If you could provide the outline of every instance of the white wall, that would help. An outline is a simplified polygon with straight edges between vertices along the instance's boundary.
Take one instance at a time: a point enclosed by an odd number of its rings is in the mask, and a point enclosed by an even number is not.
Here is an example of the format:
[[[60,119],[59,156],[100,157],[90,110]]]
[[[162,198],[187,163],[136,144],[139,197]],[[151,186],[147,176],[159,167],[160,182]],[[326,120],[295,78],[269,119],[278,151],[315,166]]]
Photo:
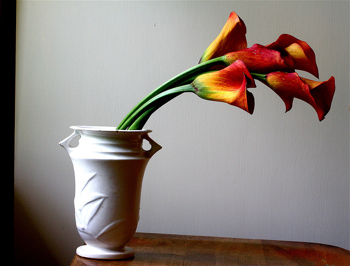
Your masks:
[[[246,22],[248,47],[255,43],[268,44],[276,40],[281,33],[288,33],[308,42],[316,53],[321,80],[325,80],[334,74],[337,86],[331,111],[323,122],[319,122],[315,111],[306,103],[296,100],[291,111],[285,114],[284,103],[268,88],[260,84],[252,91],[255,97],[256,107],[253,116],[226,104],[204,101],[191,94],[180,96],[153,115],[145,127],[153,130],[150,136],[164,147],[150,162],[145,174],[138,231],[148,232],[321,242],[349,249],[349,1],[267,2],[245,1],[217,2],[133,2],[111,1],[26,1],[18,1],[15,184],[16,201],[23,207],[29,220],[21,220],[25,230],[41,241],[59,265],[68,265],[75,253],[75,248],[83,242],[76,232],[73,207],[74,187],[73,167],[67,154],[57,143],[69,135],[71,125],[116,125],[137,101],[166,80],[197,63],[202,53],[220,31],[232,10]],[[28,238],[29,245],[20,248],[35,250],[37,243]]]

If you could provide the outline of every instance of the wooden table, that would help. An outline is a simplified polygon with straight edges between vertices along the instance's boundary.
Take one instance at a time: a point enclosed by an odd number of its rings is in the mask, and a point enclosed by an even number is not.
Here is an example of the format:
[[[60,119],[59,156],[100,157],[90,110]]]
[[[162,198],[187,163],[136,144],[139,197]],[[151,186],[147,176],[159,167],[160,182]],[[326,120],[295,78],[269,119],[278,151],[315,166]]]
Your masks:
[[[292,265],[317,265],[328,266],[333,265],[346,266],[350,266],[350,251],[337,247],[321,244],[298,242],[263,240],[255,240],[228,238],[193,236],[175,235],[140,233],[136,233],[127,246],[132,247],[135,251],[135,257],[131,259],[116,261],[86,259],[76,255],[73,260],[71,266],[122,265],[271,265],[275,266]]]

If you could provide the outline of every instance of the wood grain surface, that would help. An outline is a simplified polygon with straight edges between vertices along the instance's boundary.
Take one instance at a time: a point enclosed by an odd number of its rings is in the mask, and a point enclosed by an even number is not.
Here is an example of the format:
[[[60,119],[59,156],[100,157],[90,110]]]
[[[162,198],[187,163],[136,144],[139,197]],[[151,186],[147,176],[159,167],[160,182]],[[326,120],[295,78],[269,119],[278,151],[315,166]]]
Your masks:
[[[105,266],[118,265],[282,265],[295,265],[350,266],[350,251],[338,247],[321,244],[300,242],[265,240],[258,240],[212,237],[159,234],[137,233],[127,245],[135,250],[135,257],[131,259],[116,261],[86,259],[76,255],[73,260],[71,266],[92,266],[101,265]]]

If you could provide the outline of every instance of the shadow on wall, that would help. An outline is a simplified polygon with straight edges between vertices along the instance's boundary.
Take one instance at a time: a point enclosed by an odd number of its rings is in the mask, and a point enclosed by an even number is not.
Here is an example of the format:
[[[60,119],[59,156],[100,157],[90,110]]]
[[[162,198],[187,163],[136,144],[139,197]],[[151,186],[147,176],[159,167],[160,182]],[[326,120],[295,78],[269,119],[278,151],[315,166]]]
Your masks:
[[[59,264],[55,257],[51,253],[49,249],[32,222],[16,192],[14,198],[14,265],[17,266],[35,265],[37,266],[46,265],[55,266]]]

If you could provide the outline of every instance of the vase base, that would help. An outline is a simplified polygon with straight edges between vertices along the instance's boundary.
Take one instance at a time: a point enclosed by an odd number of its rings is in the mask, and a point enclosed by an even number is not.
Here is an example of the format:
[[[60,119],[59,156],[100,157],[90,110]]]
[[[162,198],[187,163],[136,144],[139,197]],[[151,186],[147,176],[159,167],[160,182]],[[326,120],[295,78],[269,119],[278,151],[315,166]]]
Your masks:
[[[134,255],[134,251],[132,248],[126,247],[122,250],[117,251],[98,248],[93,247],[86,245],[84,245],[77,248],[76,252],[79,256],[92,259],[115,260],[119,260],[123,259],[132,258]]]

